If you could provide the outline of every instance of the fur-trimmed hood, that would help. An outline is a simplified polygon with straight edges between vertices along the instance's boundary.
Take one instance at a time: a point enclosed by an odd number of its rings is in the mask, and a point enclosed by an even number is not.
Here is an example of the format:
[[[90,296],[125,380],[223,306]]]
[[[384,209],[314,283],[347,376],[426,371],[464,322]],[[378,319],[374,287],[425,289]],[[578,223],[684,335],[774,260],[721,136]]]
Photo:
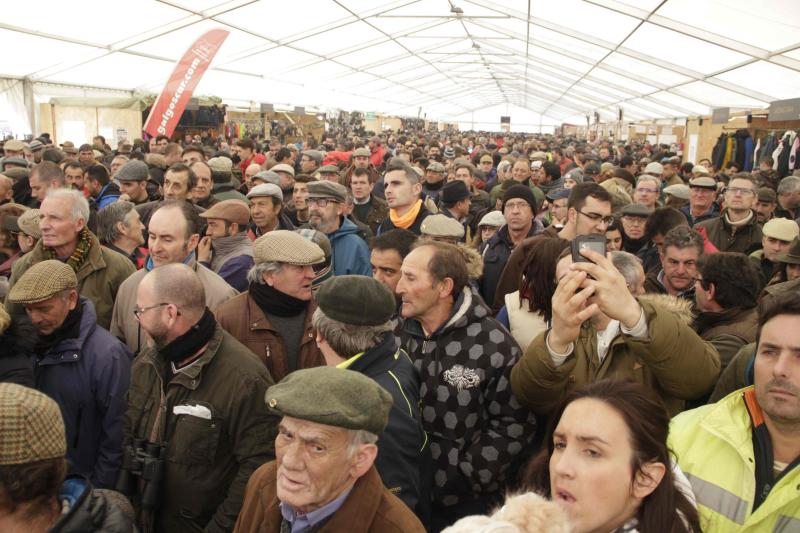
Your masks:
[[[483,259],[477,250],[468,246],[463,243],[458,243],[457,246],[465,260],[469,279],[476,280],[482,276],[483,272]]]
[[[471,516],[463,518],[443,531],[443,533],[571,533],[572,529],[565,511],[554,502],[548,500],[533,492],[509,496],[505,501],[504,505],[490,516]]]
[[[674,315],[680,320],[688,326],[692,326],[695,317],[693,311],[692,302],[686,299],[667,294],[649,293],[638,297],[639,300],[650,303],[653,305],[663,308],[670,313]]]

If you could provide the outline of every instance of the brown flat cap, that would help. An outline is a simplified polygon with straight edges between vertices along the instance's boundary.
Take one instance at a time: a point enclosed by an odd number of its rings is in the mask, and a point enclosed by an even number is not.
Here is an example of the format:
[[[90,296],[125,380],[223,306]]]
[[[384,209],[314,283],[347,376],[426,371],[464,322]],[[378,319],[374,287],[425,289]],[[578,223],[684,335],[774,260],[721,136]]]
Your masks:
[[[347,195],[347,189],[342,185],[338,183],[329,181],[314,181],[307,184],[309,198],[331,198],[341,202],[345,202]]]
[[[244,201],[236,199],[228,199],[215,204],[198,216],[208,219],[219,219],[238,224],[241,228],[247,225],[250,218],[249,207]]]
[[[368,148],[363,147],[356,149],[353,153],[353,157],[369,157],[371,156],[371,152]]]
[[[17,223],[21,232],[29,236],[37,239],[41,239],[41,230],[39,226],[42,217],[40,209],[29,209],[19,216]]]
[[[64,457],[66,453],[66,440],[64,423],[59,406],[53,399],[34,389],[11,383],[0,383],[0,458],[0,465],[17,465]]]
[[[44,260],[31,267],[18,279],[9,292],[8,299],[11,303],[22,304],[31,304],[43,301],[64,290],[77,287],[77,278],[72,268],[57,260]]]

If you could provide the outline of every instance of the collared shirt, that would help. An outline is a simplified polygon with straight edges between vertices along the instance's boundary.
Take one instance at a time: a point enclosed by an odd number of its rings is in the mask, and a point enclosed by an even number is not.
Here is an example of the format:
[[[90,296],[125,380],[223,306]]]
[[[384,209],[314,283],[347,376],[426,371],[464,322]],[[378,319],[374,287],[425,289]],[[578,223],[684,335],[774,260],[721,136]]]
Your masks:
[[[299,533],[319,524],[334,514],[343,504],[349,495],[353,487],[352,485],[338,497],[320,508],[305,514],[298,515],[291,506],[283,502],[279,502],[279,506],[283,519],[287,521],[291,526],[291,533]]]

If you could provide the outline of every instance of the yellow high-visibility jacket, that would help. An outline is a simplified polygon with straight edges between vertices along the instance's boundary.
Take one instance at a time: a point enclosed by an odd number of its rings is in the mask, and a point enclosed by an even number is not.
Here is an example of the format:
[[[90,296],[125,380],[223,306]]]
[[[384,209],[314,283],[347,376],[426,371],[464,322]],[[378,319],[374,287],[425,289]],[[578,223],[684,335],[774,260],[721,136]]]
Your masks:
[[[775,484],[765,501],[753,512],[753,502],[756,488],[754,451],[752,441],[752,423],[744,399],[744,394],[750,387],[732,393],[716,403],[679,414],[671,422],[669,448],[675,453],[678,464],[688,478],[697,500],[703,533],[735,532],[739,533],[800,532],[800,467],[796,467]]]

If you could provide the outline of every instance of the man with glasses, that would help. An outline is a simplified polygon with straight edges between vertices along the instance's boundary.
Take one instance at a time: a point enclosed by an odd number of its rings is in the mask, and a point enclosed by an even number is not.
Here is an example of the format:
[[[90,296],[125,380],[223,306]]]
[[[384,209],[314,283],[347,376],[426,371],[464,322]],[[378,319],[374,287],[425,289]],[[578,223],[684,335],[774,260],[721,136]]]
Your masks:
[[[711,176],[698,176],[689,180],[689,185],[690,193],[689,204],[679,209],[687,218],[691,227],[706,220],[710,220],[719,216],[719,207],[716,202],[717,186],[716,181]]]
[[[724,207],[719,217],[699,223],[695,227],[704,229],[710,242],[720,251],[738,252],[748,254],[761,247],[762,235],[762,230],[753,207],[757,198],[757,187],[750,173],[738,173],[731,178],[724,194]]]
[[[535,236],[543,231],[541,223],[535,220],[537,211],[535,198],[530,188],[520,183],[509,188],[503,196],[502,211],[507,223],[489,240],[483,254],[483,276],[480,281],[480,292],[486,302],[493,302],[497,285],[507,261],[515,247],[519,245],[525,239]]]
[[[277,419],[264,409],[263,400],[267,388],[274,383],[267,370],[253,353],[222,328],[208,308],[204,284],[192,267],[177,263],[156,268],[141,279],[129,311],[147,335],[152,337],[154,344],[142,352],[133,364],[125,425],[126,454],[151,455],[154,446],[162,466],[160,479],[146,479],[125,463],[122,469],[130,483],[125,488],[137,514],[137,524],[142,531],[232,531],[241,507],[246,483],[253,471],[262,464],[273,459]],[[162,208],[152,216],[155,223]]]
[[[625,251],[636,255],[643,248],[647,245],[648,241],[645,230],[648,217],[653,213],[652,209],[645,205],[636,203],[632,203],[625,206],[622,211],[622,215],[621,219],[623,232],[625,236],[623,246]]]
[[[492,305],[493,309],[498,310],[505,304],[505,295],[520,289],[518,285],[527,258],[540,239],[549,238],[559,238],[569,241],[580,235],[605,235],[607,227],[613,222],[610,192],[591,180],[577,185],[572,188],[567,203],[567,215],[563,228],[557,230],[554,226],[550,226],[539,235],[524,240],[511,254],[499,278]]]
[[[661,191],[660,186],[660,179],[649,175],[641,175],[636,184],[633,197],[633,202],[644,205],[652,210],[659,206],[656,205]]]
[[[370,255],[366,242],[358,235],[359,228],[343,214],[344,205],[347,195],[347,189],[341,184],[329,181],[316,181],[308,183],[309,226],[325,234],[329,240],[332,248],[334,276],[353,274],[371,276]]]

